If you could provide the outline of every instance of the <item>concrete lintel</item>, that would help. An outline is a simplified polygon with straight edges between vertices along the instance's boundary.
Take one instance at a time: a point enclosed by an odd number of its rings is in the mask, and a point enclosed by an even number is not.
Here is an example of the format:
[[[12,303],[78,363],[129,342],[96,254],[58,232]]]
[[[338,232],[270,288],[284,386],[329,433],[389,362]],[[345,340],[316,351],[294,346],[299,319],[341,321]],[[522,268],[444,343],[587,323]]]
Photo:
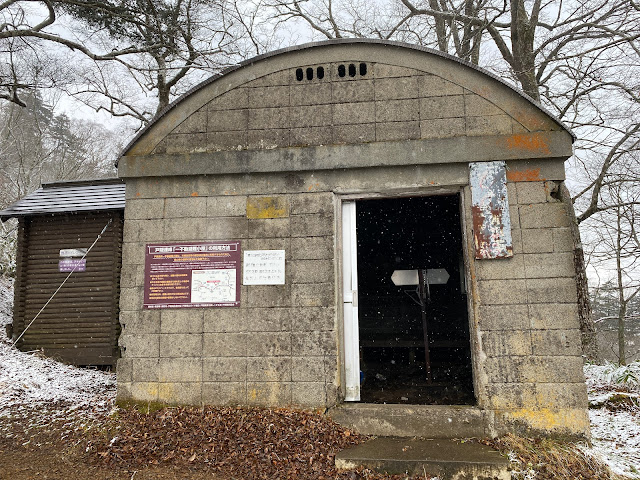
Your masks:
[[[173,155],[161,154],[123,157],[119,163],[119,176],[124,178],[153,176],[210,175],[327,170],[385,166],[460,163],[503,160],[550,159],[567,159],[572,153],[571,136],[565,131],[548,131],[522,134],[450,138],[391,142],[382,142],[353,145],[316,146],[300,148],[285,148],[269,150],[251,150],[208,152]]]

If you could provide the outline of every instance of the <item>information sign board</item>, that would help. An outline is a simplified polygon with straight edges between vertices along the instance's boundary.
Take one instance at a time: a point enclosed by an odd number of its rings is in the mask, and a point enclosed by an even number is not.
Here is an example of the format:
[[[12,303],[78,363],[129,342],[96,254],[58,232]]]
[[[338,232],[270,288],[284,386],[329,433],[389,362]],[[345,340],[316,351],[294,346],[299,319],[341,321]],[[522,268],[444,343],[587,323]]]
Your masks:
[[[77,259],[66,258],[59,260],[59,272],[66,272],[64,273],[73,272],[82,272],[86,271],[86,259]]]
[[[151,309],[164,308],[217,307],[240,306],[240,241],[220,242],[190,243],[146,244],[145,257],[144,308]]]
[[[281,285],[285,284],[285,250],[253,250],[244,252],[244,266],[243,285]]]

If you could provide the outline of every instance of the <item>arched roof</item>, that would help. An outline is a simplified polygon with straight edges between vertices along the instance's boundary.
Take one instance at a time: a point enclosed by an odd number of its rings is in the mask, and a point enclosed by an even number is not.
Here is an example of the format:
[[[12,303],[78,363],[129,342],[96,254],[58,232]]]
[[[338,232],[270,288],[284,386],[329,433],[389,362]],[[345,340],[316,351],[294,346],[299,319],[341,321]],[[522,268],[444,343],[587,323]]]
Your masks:
[[[370,76],[382,83],[382,66],[386,68],[387,76],[400,78],[421,75],[440,80],[445,89],[453,85],[459,87],[458,93],[482,99],[483,105],[475,100],[475,108],[486,112],[493,108],[495,112],[490,112],[496,121],[504,123],[504,116],[512,117],[512,133],[544,131],[564,131],[574,138],[568,128],[541,105],[491,72],[438,51],[419,46],[396,42],[371,39],[335,39],[287,48],[261,55],[243,62],[205,80],[173,102],[153,119],[124,149],[122,156],[168,153],[161,145],[168,138],[186,139],[186,134],[212,135],[204,128],[187,127],[203,121],[196,113],[208,108],[215,99],[235,89],[248,86],[265,87],[284,84],[274,80],[286,72],[291,83],[295,84],[292,71],[322,64],[336,66],[342,62],[365,62],[377,67],[380,72]],[[280,145],[275,142],[261,140],[260,145],[270,149]],[[218,142],[211,147],[199,147],[201,151],[211,148],[216,151],[226,148]],[[234,145],[232,149],[251,148],[251,143]],[[470,106],[463,105],[464,114],[469,115]],[[226,120],[223,111],[220,119]],[[491,119],[482,122],[492,124]],[[453,93],[444,91],[443,96]],[[459,135],[470,134],[467,130]]]

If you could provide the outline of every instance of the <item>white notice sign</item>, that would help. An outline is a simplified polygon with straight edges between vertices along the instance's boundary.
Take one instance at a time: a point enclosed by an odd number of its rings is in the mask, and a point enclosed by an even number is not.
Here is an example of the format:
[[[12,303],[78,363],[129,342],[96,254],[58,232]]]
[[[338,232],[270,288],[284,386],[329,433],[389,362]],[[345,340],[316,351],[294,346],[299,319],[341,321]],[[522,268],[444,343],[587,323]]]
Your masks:
[[[83,256],[87,254],[88,249],[86,248],[78,248],[74,249],[61,249],[59,252],[59,256],[63,258],[83,257]]]
[[[244,250],[244,257],[243,285],[285,285],[285,250]]]

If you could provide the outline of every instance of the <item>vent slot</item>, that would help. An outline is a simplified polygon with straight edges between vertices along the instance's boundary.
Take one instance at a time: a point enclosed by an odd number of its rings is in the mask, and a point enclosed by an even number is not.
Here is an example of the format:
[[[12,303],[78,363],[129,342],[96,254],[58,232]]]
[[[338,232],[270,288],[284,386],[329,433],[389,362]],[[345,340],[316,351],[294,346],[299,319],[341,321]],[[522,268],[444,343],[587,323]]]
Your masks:
[[[337,73],[339,78],[344,78],[348,75],[349,77],[354,78],[359,74],[359,76],[366,76],[368,72],[368,65],[365,63],[352,63],[350,64],[341,64],[337,66]],[[318,66],[316,67],[301,67],[296,69],[295,74],[296,80],[300,82],[304,80],[310,81],[314,80],[314,74],[317,79],[321,80],[325,78],[326,71],[324,66]]]

